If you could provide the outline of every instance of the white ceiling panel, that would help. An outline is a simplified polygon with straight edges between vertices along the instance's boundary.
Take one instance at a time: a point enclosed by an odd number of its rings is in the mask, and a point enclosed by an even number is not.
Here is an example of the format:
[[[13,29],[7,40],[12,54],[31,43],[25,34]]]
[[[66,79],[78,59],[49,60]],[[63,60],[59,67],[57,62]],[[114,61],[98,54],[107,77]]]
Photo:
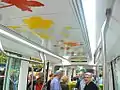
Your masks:
[[[90,58],[91,56],[90,48],[91,47],[86,47],[87,44],[89,46],[89,42],[85,43],[87,42],[84,40],[88,40],[88,37],[85,38],[84,36],[87,34],[83,33],[84,30],[81,30],[85,28],[80,27],[80,25],[77,20],[73,11],[72,5],[71,4],[69,0],[36,0],[41,2],[46,6],[42,7],[36,7],[32,8],[32,11],[34,12],[22,11],[18,8],[14,6],[1,9],[0,10],[0,24],[2,24],[6,26],[20,26],[20,29],[15,29],[14,31],[30,40],[35,42],[36,43],[42,46],[42,41],[46,41],[45,42],[43,45],[46,48],[57,54],[59,54],[62,56],[64,56],[65,49],[61,50],[60,49],[56,49],[55,50],[54,45],[59,45],[59,47],[57,48],[65,47],[65,45],[60,45],[57,43],[59,40],[63,40],[65,42],[71,42],[72,44],[81,43],[84,45],[78,46],[78,52],[75,52],[76,48],[75,46],[69,47],[71,49],[66,51],[69,53],[71,51],[77,54],[79,53],[81,54],[79,55],[84,55],[80,53],[83,53],[87,58],[90,54]],[[23,23],[23,19],[29,18],[35,16],[33,17],[37,16],[42,18],[42,19],[54,21],[52,22],[54,23],[51,28],[47,29],[50,30],[48,31],[53,30],[53,32],[46,32],[49,34],[54,38],[47,40],[46,40],[35,34],[34,35],[30,28],[28,28],[26,24]],[[28,49],[26,46],[21,46],[21,48],[26,48],[25,51],[20,51],[20,53],[22,53],[30,55],[37,55],[35,50],[35,54],[33,50],[32,54]],[[19,48],[16,46],[19,46],[15,44],[16,47],[14,49],[12,46],[8,46],[7,43],[7,42],[5,42],[5,47],[10,49],[11,50],[15,51],[16,49],[19,53]],[[67,27],[71,29],[68,30],[64,29]],[[79,49],[84,49],[80,52]],[[62,35],[63,32],[66,36]],[[8,42],[11,43],[9,40]],[[41,30],[40,28],[39,30]],[[29,53],[27,52],[29,51]]]

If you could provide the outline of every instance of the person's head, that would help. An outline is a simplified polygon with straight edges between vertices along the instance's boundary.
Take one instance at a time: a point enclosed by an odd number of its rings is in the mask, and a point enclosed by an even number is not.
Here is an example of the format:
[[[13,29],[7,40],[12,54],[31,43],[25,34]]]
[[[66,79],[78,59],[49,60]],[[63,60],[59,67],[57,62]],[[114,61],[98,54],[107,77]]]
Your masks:
[[[37,83],[40,84],[42,84],[44,81],[44,73],[40,73],[39,76],[38,80],[37,78]]]
[[[99,74],[99,77],[102,77],[102,74]]]
[[[92,81],[92,73],[87,72],[86,74],[85,72],[84,79],[87,85],[88,84]]]
[[[73,77],[73,81],[76,81],[78,79],[75,77]]]
[[[65,83],[69,82],[68,81],[68,76],[63,76],[62,78],[62,82]]]
[[[37,72],[35,76],[36,76],[36,80],[37,79],[40,77],[40,72]]]
[[[78,78],[79,80],[80,76],[79,73],[78,75],[77,73],[76,78]]]
[[[53,79],[54,75],[52,72],[49,76],[50,79]]]
[[[64,75],[64,71],[63,70],[59,70],[57,71],[56,71],[54,75],[60,79],[62,79],[60,78]]]
[[[79,74],[80,78],[83,78],[84,76],[84,72],[82,71],[81,70]]]

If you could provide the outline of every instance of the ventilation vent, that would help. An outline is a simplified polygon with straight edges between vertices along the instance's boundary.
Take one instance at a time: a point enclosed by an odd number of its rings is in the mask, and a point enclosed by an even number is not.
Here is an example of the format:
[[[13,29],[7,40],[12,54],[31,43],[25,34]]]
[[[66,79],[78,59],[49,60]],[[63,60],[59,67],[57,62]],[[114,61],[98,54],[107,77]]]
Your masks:
[[[88,62],[84,60],[83,61],[81,60],[77,61],[79,60],[74,61],[76,60],[72,60],[71,62]]]
[[[73,56],[69,58],[72,59],[81,59],[79,60],[87,59],[87,57],[85,56]]]
[[[70,61],[73,62],[87,62],[87,57],[83,56],[72,56],[71,58],[70,56]]]

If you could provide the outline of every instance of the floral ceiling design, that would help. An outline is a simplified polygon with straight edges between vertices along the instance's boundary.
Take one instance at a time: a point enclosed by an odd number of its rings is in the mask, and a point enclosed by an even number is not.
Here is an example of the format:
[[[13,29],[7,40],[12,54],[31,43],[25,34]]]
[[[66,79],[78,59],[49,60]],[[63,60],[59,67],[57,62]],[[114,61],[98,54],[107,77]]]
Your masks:
[[[32,7],[41,7],[46,6],[44,4],[38,1],[32,0],[2,0],[2,2],[6,3],[4,4],[9,4],[7,5],[1,6],[0,8],[5,8],[13,6],[15,6],[23,11],[27,11],[32,12],[31,6]]]

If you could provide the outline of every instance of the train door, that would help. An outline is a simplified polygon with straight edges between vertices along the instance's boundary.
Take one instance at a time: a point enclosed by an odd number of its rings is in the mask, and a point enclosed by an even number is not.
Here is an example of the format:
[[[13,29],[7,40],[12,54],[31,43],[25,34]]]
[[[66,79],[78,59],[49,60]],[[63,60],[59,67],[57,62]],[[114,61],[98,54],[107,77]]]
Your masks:
[[[5,76],[3,88],[3,90],[26,90],[27,80],[28,69],[29,63],[28,61],[20,60],[22,59],[12,57],[8,57],[7,66]]]

